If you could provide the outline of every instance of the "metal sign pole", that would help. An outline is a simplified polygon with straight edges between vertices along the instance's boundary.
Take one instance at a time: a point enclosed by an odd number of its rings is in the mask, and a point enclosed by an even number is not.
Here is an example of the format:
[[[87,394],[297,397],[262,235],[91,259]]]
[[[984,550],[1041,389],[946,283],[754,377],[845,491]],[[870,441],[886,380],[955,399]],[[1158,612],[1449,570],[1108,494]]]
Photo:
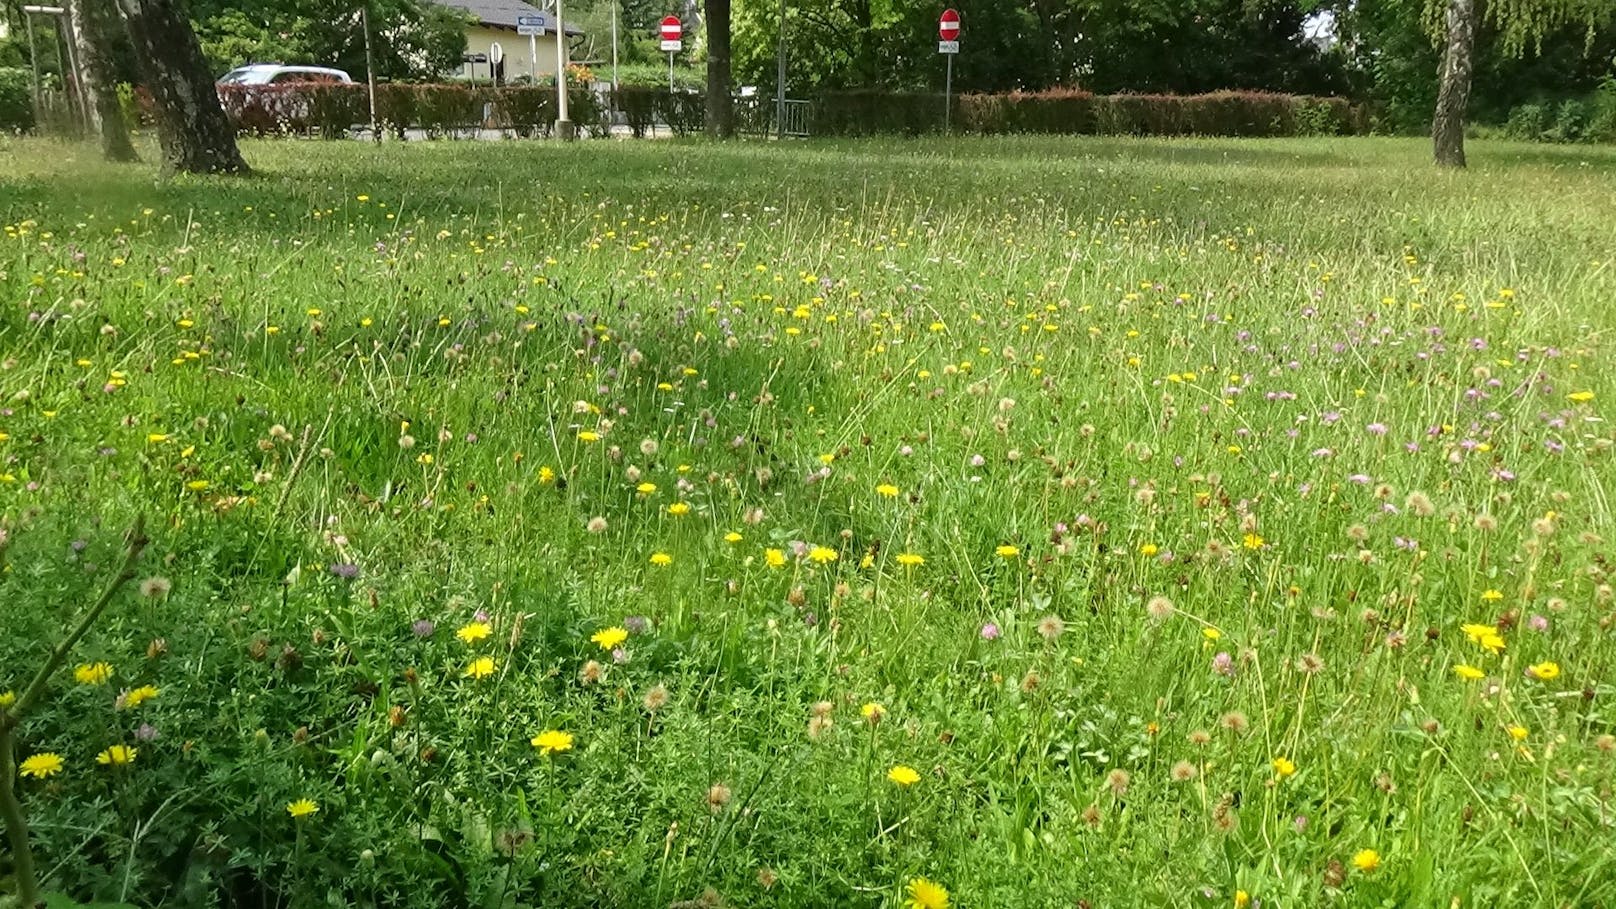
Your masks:
[[[777,120],[776,127],[777,139],[785,139],[785,111],[786,49],[786,0],[781,0],[780,7],[777,58],[777,85],[776,112]]]
[[[618,43],[617,16],[619,0],[612,0],[611,15],[612,55],[612,85],[614,93],[619,90],[618,63]]]
[[[674,54],[671,50],[668,54],[669,88],[671,94],[675,90],[674,79]]]
[[[951,98],[952,68],[953,54],[946,54],[945,99],[945,134],[949,133],[951,126]]]

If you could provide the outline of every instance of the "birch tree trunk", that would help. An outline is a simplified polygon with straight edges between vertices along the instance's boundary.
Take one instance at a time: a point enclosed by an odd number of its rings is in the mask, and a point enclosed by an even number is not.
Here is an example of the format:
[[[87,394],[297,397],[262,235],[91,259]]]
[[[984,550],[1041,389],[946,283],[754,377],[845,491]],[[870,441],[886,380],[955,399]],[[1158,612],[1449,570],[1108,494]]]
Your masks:
[[[139,71],[155,102],[157,132],[162,152],[164,173],[244,173],[249,170],[237,147],[234,128],[226,117],[194,31],[179,0],[116,0],[132,42]]]
[[[1465,117],[1472,79],[1474,36],[1476,21],[1476,0],[1449,0],[1446,16],[1447,44],[1439,73],[1440,85],[1432,132],[1436,165],[1446,167],[1465,167],[1464,135]]]
[[[67,0],[70,25],[81,69],[80,78],[84,96],[90,113],[93,128],[99,133],[104,157],[110,161],[127,162],[138,161],[138,156],[130,138],[117,93],[111,60],[114,39],[119,23],[109,0]]]

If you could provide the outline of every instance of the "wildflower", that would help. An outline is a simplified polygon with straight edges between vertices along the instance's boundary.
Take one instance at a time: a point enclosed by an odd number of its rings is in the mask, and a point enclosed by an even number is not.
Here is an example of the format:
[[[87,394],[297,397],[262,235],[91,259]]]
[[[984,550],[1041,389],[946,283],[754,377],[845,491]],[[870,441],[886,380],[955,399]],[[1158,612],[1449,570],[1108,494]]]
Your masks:
[[[1222,632],[1216,628],[1208,626],[1202,628],[1203,637],[1209,641],[1216,641],[1222,638]]]
[[[611,651],[628,638],[628,632],[625,628],[615,626],[599,630],[589,639],[603,650]]]
[[[597,534],[603,532],[607,529],[608,525],[606,518],[599,516],[594,516],[586,524],[586,531]]]
[[[22,776],[42,780],[61,771],[63,767],[62,757],[55,753],[46,752],[33,755],[23,760],[20,765],[19,772]]]
[[[413,634],[420,638],[427,638],[432,636],[435,631],[435,623],[427,619],[418,619],[412,623],[411,628]]]
[[[783,551],[775,548],[766,549],[765,556],[765,562],[771,568],[779,568],[784,566],[787,560]]]
[[[1011,559],[1017,558],[1020,554],[1019,548],[1015,546],[1007,544],[1003,544],[996,548],[996,554],[1002,558]]]
[[[880,495],[887,498],[895,498],[901,493],[897,486],[890,484],[881,484],[875,487],[875,491]]]
[[[1502,592],[1496,589],[1487,589],[1481,596],[1482,601],[1493,602],[1501,600],[1505,597]]]
[[[742,534],[732,531],[730,531],[723,536],[724,541],[731,544],[742,542],[743,538]]]
[[[16,702],[16,696],[14,692],[9,690],[0,693],[0,711],[9,708]]]
[[[949,893],[944,887],[923,877],[917,877],[910,880],[906,889],[908,897],[904,902],[904,909],[949,909]]]
[[[648,482],[641,482],[636,488],[636,492],[641,496],[649,496],[655,493],[658,487],[654,483]]]
[[[599,441],[600,437],[599,433],[585,430],[578,432],[576,438],[580,441],[586,443],[593,443]]]
[[[137,749],[120,744],[111,746],[98,754],[96,759],[98,763],[107,766],[123,766],[133,763],[138,753]]]
[[[1285,757],[1281,756],[1274,758],[1271,762],[1277,776],[1282,779],[1293,775],[1296,771],[1296,766],[1293,761]]]
[[[1484,671],[1476,667],[1466,664],[1460,664],[1453,667],[1455,674],[1460,678],[1467,681],[1478,681],[1485,677]]]
[[[647,712],[655,713],[666,705],[670,698],[670,694],[664,685],[659,683],[647,691],[642,702]]]
[[[1050,615],[1039,620],[1036,627],[1039,634],[1047,640],[1053,641],[1061,635],[1065,629],[1064,623],[1058,616]]]
[[[319,811],[319,805],[311,799],[304,798],[286,804],[286,810],[293,819],[300,819],[312,815]]]
[[[541,466],[538,475],[538,480],[541,485],[549,485],[554,483],[556,478],[555,471],[548,466]]]
[[[475,679],[482,679],[494,673],[496,669],[495,661],[490,657],[482,657],[472,661],[463,672],[463,676]]]
[[[887,715],[887,711],[881,704],[874,702],[867,702],[861,706],[860,711],[861,716],[872,726],[877,724]]]
[[[906,765],[899,764],[893,767],[888,771],[887,778],[892,782],[902,787],[907,787],[919,781],[920,777],[917,771]]]
[[[1170,617],[1174,611],[1174,604],[1166,596],[1153,596],[1146,604],[1146,612],[1153,620],[1162,621]]]
[[[998,639],[1001,635],[1001,631],[998,625],[992,622],[988,622],[983,625],[980,630],[980,636],[983,640],[990,641]]]
[[[836,550],[823,546],[813,546],[808,553],[808,557],[814,562],[818,564],[826,564],[835,561],[840,557]]]
[[[657,552],[652,554],[649,560],[650,564],[657,567],[669,567],[673,562],[673,558],[669,553]]]
[[[547,756],[573,749],[574,736],[567,732],[556,730],[548,730],[535,735],[530,741],[531,745]]]
[[[1528,674],[1541,681],[1548,681],[1557,678],[1560,674],[1560,668],[1558,664],[1552,661],[1544,661],[1529,667]]]
[[[486,623],[479,621],[473,621],[463,626],[457,630],[456,635],[463,643],[470,645],[474,644],[489,637],[491,633],[491,627]]]
[[[158,696],[160,689],[151,685],[144,685],[124,693],[120,699],[124,709],[132,709],[144,702]]]
[[[1360,871],[1367,874],[1373,872],[1379,868],[1382,859],[1379,853],[1372,849],[1363,849],[1356,852],[1352,860],[1353,865]]]
[[[1528,737],[1529,731],[1526,727],[1519,725],[1512,725],[1507,727],[1507,731],[1511,738],[1516,741],[1523,741]]]
[[[1180,760],[1173,764],[1169,773],[1170,779],[1175,782],[1187,782],[1194,779],[1198,773],[1198,769],[1193,762],[1186,760]]]
[[[93,664],[81,664],[75,670],[74,674],[75,678],[80,684],[91,685],[101,685],[106,683],[113,673],[113,668],[110,664],[103,662],[98,662]]]
[[[722,810],[732,798],[732,792],[730,788],[721,783],[716,783],[709,788],[706,799],[710,809],[715,813]]]
[[[143,580],[139,586],[140,594],[144,597],[153,599],[167,596],[172,587],[172,583],[166,578],[154,576]]]
[[[1592,401],[1595,396],[1593,392],[1584,390],[1570,393],[1566,397],[1574,403],[1586,403]]]
[[[1125,770],[1118,768],[1110,771],[1105,778],[1105,784],[1116,797],[1120,798],[1125,795],[1131,783],[1131,775]]]
[[[1158,546],[1152,543],[1147,543],[1140,544],[1138,551],[1143,555],[1147,557],[1152,557],[1157,555],[1160,550]]]
[[[1249,893],[1244,890],[1236,890],[1234,895],[1233,902],[1235,909],[1247,909],[1251,906],[1252,899]]]
[[[1243,536],[1242,543],[1243,547],[1248,550],[1257,550],[1262,548],[1266,542],[1262,536],[1256,533],[1247,533]]]
[[[924,559],[921,555],[905,552],[896,556],[896,560],[898,564],[904,567],[915,567],[924,564]]]

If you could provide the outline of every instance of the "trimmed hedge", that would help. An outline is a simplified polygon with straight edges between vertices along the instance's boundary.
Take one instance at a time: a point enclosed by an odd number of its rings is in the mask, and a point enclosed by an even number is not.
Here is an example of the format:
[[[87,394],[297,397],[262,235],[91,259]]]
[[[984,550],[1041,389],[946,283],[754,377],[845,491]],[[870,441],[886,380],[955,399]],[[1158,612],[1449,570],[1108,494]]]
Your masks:
[[[1053,90],[1039,93],[967,94],[953,98],[953,124],[955,131],[988,135],[1022,133],[1163,136],[1271,136],[1359,134],[1369,132],[1368,110],[1340,99],[1253,92],[1221,92],[1190,96],[1131,94],[1098,96],[1079,90]],[[421,130],[431,137],[454,136],[480,129],[510,130],[522,136],[549,136],[555,117],[554,88],[524,85],[496,87],[451,83],[414,85],[385,84],[377,87],[377,115],[382,127],[402,137],[406,130]],[[364,85],[317,84],[255,87],[225,86],[219,90],[227,112],[240,131],[254,135],[312,134],[335,139],[369,123],[368,100]],[[809,107],[808,133],[819,136],[918,135],[942,132],[945,100],[940,93],[852,91],[823,94]],[[622,85],[611,98],[634,137],[642,137],[660,123],[682,136],[702,129],[705,97],[700,92]],[[583,131],[599,135],[607,131],[606,97],[580,87],[569,94],[570,115]],[[758,133],[773,125],[772,101],[754,98],[737,100],[738,125]]]
[[[1083,91],[1064,89],[1036,93],[968,94],[954,98],[953,118],[956,130],[987,135],[1021,133],[1168,136],[1200,135],[1245,136],[1334,135],[1368,132],[1368,112],[1341,99],[1254,92],[1221,92],[1190,96],[1127,94],[1097,96]],[[834,92],[815,100],[809,126],[815,135],[919,134],[941,132],[944,121],[944,98],[940,93]]]
[[[409,129],[423,130],[429,137],[452,136],[480,129],[512,130],[521,136],[550,135],[556,115],[555,88],[532,86],[491,87],[454,84],[384,84],[376,87],[376,113],[381,128],[401,136]],[[227,114],[240,132],[255,135],[315,134],[328,139],[346,136],[351,129],[369,126],[369,101],[366,86],[357,84],[308,84],[277,86],[219,86],[219,93]],[[569,116],[585,132],[604,133],[604,112],[599,96],[585,88],[569,90]]]

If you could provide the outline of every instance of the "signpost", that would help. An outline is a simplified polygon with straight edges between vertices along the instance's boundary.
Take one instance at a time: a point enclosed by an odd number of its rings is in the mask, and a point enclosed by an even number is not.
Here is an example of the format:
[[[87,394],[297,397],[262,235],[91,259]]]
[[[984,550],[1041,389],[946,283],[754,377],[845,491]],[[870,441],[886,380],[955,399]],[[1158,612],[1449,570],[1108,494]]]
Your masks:
[[[500,67],[504,59],[503,47],[497,41],[491,43],[488,55],[488,60],[490,67],[491,82],[496,88],[499,84]]]
[[[680,21],[676,16],[670,15],[663,18],[660,23],[661,50],[668,53],[669,67],[669,82],[670,92],[674,91],[674,54],[682,50],[682,26]]]
[[[951,124],[951,103],[952,61],[959,51],[960,17],[956,10],[949,8],[941,14],[939,22],[939,53],[946,56],[945,97],[945,134],[949,131]]]
[[[537,85],[537,48],[536,37],[545,34],[547,22],[546,17],[542,11],[533,15],[520,15],[516,17],[518,35],[530,37],[530,77]]]

